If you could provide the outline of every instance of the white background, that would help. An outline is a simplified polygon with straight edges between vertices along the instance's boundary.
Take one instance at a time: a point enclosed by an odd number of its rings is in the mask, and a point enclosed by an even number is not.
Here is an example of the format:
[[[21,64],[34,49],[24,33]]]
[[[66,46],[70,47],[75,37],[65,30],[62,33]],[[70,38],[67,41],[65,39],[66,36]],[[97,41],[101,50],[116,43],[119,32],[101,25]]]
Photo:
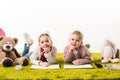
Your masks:
[[[105,39],[109,39],[113,41],[118,49],[119,47],[120,49],[120,29],[119,31],[120,25],[120,1],[118,0],[0,0],[0,27],[5,31],[7,36],[16,37],[20,40],[16,46],[16,47],[19,51],[23,51],[23,46],[25,41],[23,37],[23,33],[26,32],[30,34],[34,40],[34,41],[37,45],[37,39],[40,34],[47,31],[50,32],[54,45],[58,48],[58,52],[63,52],[64,48],[68,41],[71,32],[75,30],[79,30],[83,33],[84,37],[84,43],[89,43],[91,46],[90,51],[93,52],[99,52],[101,51],[101,47]]]

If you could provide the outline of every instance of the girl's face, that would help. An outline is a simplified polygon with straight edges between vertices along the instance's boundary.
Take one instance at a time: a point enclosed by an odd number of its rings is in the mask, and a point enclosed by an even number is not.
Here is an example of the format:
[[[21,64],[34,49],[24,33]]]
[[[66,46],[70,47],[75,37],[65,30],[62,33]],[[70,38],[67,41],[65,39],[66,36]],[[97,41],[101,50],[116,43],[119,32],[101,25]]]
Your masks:
[[[78,37],[80,36],[74,34],[72,35],[71,36],[69,41],[70,45],[71,46],[75,48],[75,49],[79,47],[82,43],[82,40]]]
[[[41,38],[40,36],[39,44],[41,48],[47,48],[52,46],[52,42],[50,38],[46,36],[42,36]]]

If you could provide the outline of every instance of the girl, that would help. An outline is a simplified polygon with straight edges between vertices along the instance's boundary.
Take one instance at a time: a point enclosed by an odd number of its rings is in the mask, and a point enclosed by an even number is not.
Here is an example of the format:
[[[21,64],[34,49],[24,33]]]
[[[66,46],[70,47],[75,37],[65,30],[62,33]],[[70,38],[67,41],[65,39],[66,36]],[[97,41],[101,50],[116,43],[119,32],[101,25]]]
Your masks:
[[[39,44],[36,49],[35,49],[30,57],[31,63],[34,64],[47,67],[48,66],[51,64],[55,63],[56,61],[56,55],[57,51],[55,47],[52,45],[52,41],[50,37],[47,33],[44,33],[40,35],[38,39]]]
[[[83,44],[83,43],[82,39],[83,41],[83,36],[81,32],[79,31],[74,31],[71,35],[69,40],[69,44],[65,47],[64,52],[64,62],[74,63],[72,64],[77,65],[87,64],[91,63],[91,57],[87,48],[87,46],[86,48]]]

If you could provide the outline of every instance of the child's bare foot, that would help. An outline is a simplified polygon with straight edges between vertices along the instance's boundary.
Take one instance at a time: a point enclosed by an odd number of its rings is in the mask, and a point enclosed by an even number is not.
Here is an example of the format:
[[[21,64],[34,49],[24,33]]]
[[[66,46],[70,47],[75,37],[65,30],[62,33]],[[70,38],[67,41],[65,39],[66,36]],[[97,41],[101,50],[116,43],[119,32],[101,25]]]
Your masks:
[[[23,35],[26,41],[28,46],[31,46],[33,44],[33,40],[28,33],[24,33]]]
[[[85,46],[89,49],[90,48],[90,44],[85,44]]]

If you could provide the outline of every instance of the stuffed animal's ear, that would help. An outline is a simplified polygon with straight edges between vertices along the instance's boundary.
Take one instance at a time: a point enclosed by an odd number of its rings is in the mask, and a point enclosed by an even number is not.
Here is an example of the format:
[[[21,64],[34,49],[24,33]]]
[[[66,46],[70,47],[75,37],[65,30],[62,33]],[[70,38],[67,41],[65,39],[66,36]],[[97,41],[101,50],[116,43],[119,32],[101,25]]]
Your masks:
[[[14,38],[15,44],[19,43],[18,42],[18,39],[16,38]]]
[[[0,37],[0,42],[3,38],[5,37]]]

